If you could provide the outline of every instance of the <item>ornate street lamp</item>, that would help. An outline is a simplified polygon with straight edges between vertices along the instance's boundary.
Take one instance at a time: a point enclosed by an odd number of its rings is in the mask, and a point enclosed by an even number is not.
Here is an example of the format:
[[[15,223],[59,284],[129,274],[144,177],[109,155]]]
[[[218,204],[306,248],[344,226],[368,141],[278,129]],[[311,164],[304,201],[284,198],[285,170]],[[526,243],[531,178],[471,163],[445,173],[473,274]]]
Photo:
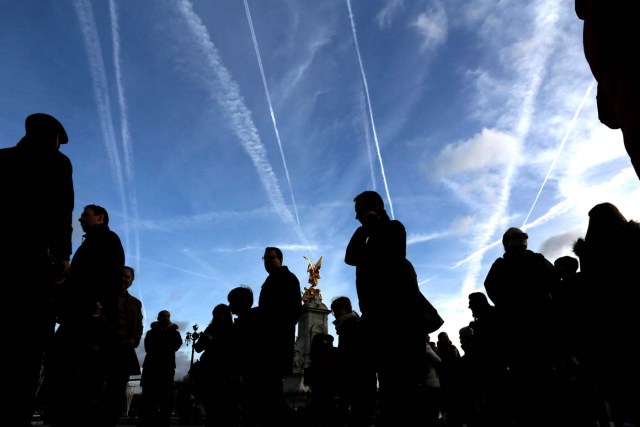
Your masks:
[[[198,324],[195,324],[191,327],[193,328],[193,332],[188,332],[186,333],[185,342],[186,346],[192,345],[191,359],[190,364],[190,368],[192,368],[194,363],[194,359],[195,345],[201,334],[197,332],[198,328]]]

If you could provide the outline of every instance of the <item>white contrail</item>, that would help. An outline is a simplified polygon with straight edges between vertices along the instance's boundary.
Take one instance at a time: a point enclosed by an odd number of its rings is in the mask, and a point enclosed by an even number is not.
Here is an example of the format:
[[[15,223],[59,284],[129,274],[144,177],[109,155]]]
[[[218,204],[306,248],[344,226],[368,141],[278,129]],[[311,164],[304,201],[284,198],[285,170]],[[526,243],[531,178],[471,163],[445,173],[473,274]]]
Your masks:
[[[583,97],[572,119],[558,148],[556,155],[549,168],[532,205],[523,222],[523,226],[526,225],[531,214],[536,205],[539,198],[554,168],[556,163],[562,152],[569,136],[575,127],[576,122],[589,96],[593,89],[595,83],[593,80],[585,92]]]
[[[186,22],[188,29],[196,42],[195,46],[199,51],[199,57],[205,61],[207,67],[201,74],[214,73],[209,77],[217,83],[208,86],[211,96],[222,108],[229,119],[231,129],[237,136],[253,163],[272,206],[283,221],[294,225],[294,230],[303,242],[308,241],[285,202],[276,176],[268,159],[267,153],[251,117],[251,112],[246,106],[237,83],[233,79],[227,68],[223,65],[217,49],[211,40],[207,30],[201,19],[193,10],[192,4],[187,0],[183,0],[178,3],[178,7]]]
[[[373,136],[376,147],[377,154],[380,165],[381,172],[391,215],[393,219],[395,218],[392,201],[389,192],[388,186],[381,154],[373,115],[366,76],[360,53],[359,46],[350,0],[346,0],[348,9],[352,33],[354,41],[354,44],[357,55],[364,90],[366,98],[370,122]]]
[[[118,153],[111,110],[109,93],[104,63],[101,53],[101,47],[94,18],[91,2],[87,0],[75,0],[74,5],[79,21],[89,62],[93,85],[94,95],[96,100],[100,124],[103,136],[113,173],[115,177],[124,215],[127,216],[128,206],[120,158]]]
[[[124,157],[126,179],[129,197],[128,202],[131,208],[134,221],[138,222],[138,208],[136,190],[133,169],[133,155],[130,140],[127,109],[127,104],[122,83],[120,43],[117,8],[114,0],[109,1],[111,21],[113,53],[113,57],[120,115],[122,146]],[[133,234],[134,259],[140,259],[140,247],[139,234],[136,227],[132,232]],[[127,221],[126,229],[130,230],[129,222]]]
[[[289,188],[297,224],[300,223],[296,204],[290,178],[289,173],[284,154],[280,137],[272,104],[270,97],[268,86],[266,80],[260,53],[254,29],[250,11],[247,0],[244,0],[244,5],[250,29],[255,52],[258,63],[266,97],[268,104],[272,121],[282,160],[285,173]]]
[[[548,17],[558,17],[559,0],[549,0],[540,5],[536,10],[532,20],[534,24],[534,36],[529,39],[522,37],[513,43],[520,48],[513,51],[521,55],[514,58],[521,61],[522,82],[517,85],[526,89],[520,91],[521,100],[519,102],[520,110],[514,125],[515,132],[520,140],[524,141],[530,130],[532,124],[531,120],[535,111],[535,100],[538,94],[547,63],[552,52],[557,35],[556,20]],[[489,244],[507,210],[513,178],[517,165],[509,164],[503,181],[500,195],[496,204],[497,208],[492,213],[478,240],[480,249],[473,256],[469,257],[469,269],[460,292],[465,296],[476,287],[478,276],[481,270],[482,255],[485,247]],[[536,50],[529,49],[535,44]]]
[[[365,132],[365,138],[369,163],[370,175],[371,175],[372,189],[377,192],[377,181],[375,177],[373,154],[371,148],[372,145],[371,140],[371,132],[370,127],[367,122],[366,116],[367,116],[366,100],[364,95],[364,91],[360,91],[359,102],[359,108],[362,110],[359,114],[363,123],[363,128]]]

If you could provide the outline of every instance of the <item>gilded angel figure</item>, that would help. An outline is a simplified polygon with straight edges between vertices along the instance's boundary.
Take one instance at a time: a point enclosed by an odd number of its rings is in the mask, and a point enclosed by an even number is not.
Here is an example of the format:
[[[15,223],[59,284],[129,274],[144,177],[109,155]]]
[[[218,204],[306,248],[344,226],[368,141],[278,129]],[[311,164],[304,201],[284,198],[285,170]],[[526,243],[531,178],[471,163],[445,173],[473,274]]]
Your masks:
[[[315,264],[308,258],[305,255],[304,257],[308,262],[309,265],[307,271],[309,274],[309,278],[308,282],[313,286],[317,286],[320,276],[319,271],[321,267],[322,263],[322,255],[319,259]]]
[[[307,303],[317,298],[321,298],[320,293],[320,289],[316,287],[318,283],[320,277],[319,270],[322,264],[322,255],[320,258],[315,264],[308,258],[305,255],[304,257],[308,262],[308,266],[307,271],[309,274],[309,278],[308,283],[312,285],[309,288],[305,287],[304,290],[303,300]]]

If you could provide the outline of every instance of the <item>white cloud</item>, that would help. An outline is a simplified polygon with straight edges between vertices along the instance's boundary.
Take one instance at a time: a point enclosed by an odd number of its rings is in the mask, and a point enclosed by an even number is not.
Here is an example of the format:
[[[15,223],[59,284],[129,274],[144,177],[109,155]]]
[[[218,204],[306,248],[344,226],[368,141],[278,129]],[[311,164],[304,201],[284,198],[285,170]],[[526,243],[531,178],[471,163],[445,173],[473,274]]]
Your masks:
[[[403,5],[403,0],[389,0],[386,4],[384,8],[380,10],[376,16],[377,24],[382,28],[386,28],[390,26],[391,22],[395,15],[399,12]]]
[[[445,9],[440,5],[438,4],[428,10],[419,14],[412,23],[411,26],[416,28],[422,39],[421,50],[433,50],[445,43],[447,38],[447,17]]]
[[[468,140],[447,145],[440,152],[434,161],[434,172],[436,176],[450,176],[472,171],[479,171],[498,166],[503,166],[516,162],[521,150],[521,142],[512,135],[492,129],[483,129],[481,133]]]

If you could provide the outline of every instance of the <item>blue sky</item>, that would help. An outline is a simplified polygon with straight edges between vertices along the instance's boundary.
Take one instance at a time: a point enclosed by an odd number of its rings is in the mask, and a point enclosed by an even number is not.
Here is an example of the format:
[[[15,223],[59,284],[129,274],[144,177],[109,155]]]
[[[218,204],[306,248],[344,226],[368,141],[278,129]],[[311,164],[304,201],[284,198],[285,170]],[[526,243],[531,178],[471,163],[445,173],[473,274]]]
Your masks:
[[[265,246],[279,246],[289,267],[307,287],[307,260],[323,257],[319,286],[327,304],[337,295],[348,295],[356,302],[353,268],[343,263],[345,246],[358,223],[354,218],[353,196],[373,188],[384,196],[389,214],[403,222],[408,232],[408,257],[415,265],[423,291],[445,318],[443,327],[458,344],[458,329],[471,321],[466,295],[482,288],[490,264],[502,254],[501,235],[509,226],[520,226],[530,234],[529,247],[552,260],[571,253],[571,243],[586,232],[588,210],[597,203],[611,201],[630,219],[640,219],[640,184],[624,151],[621,134],[599,124],[595,106],[595,85],[582,52],[582,25],[569,1],[354,0],[114,1],[2,1],[3,24],[0,30],[0,138],[2,146],[13,146],[24,134],[24,117],[37,111],[52,114],[64,124],[71,141],[61,149],[73,160],[75,189],[74,249],[80,245],[82,232],[77,219],[85,204],[96,203],[109,209],[112,229],[122,237],[128,263],[138,270],[131,292],[143,301],[146,330],[161,309],[168,309],[185,334],[195,322],[204,329],[216,304],[226,301],[227,291],[240,284],[250,285],[257,296],[266,275],[261,259]],[[182,347],[176,379],[185,375],[191,349]],[[390,315],[402,316],[402,306],[389,286]]]

